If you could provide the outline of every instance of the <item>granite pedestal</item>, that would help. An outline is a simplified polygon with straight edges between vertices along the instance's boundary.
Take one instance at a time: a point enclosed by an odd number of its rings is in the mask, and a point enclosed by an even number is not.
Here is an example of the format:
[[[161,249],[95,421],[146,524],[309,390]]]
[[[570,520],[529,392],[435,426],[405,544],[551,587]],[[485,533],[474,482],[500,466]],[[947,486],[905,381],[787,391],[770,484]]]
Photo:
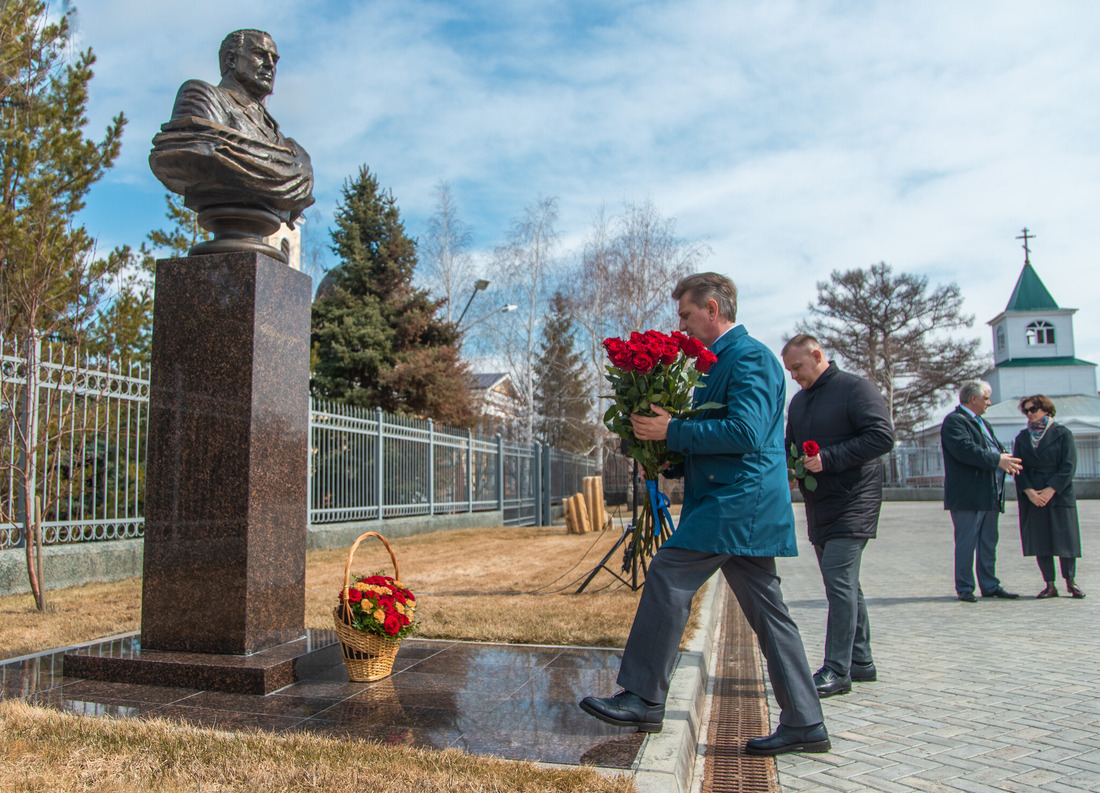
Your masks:
[[[141,651],[163,664],[168,653],[186,654],[175,668],[173,685],[191,685],[180,670],[204,665],[194,656],[213,655],[208,667],[255,666],[251,655],[289,646],[305,638],[305,559],[307,528],[308,385],[311,278],[261,253],[239,252],[161,260],[157,270],[150,399],[141,634]],[[116,665],[121,679],[133,679],[139,658]],[[113,661],[100,658],[96,663],[100,680]]]

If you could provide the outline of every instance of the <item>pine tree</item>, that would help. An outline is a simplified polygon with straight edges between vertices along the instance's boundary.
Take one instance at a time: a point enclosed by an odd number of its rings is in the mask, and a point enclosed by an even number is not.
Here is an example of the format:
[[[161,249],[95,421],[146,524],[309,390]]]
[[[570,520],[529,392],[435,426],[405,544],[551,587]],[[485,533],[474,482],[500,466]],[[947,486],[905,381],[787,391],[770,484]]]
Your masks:
[[[44,3],[31,0],[11,0],[0,5],[0,303],[0,335],[17,334],[26,339],[30,331],[49,328],[48,334],[67,339],[89,314],[99,296],[96,292],[112,260],[88,261],[95,241],[75,219],[89,190],[118,157],[125,120],[121,113],[113,119],[100,143],[84,137],[89,84],[95,59],[91,49],[70,55],[69,13],[52,23]]]
[[[566,298],[558,291],[551,300],[551,311],[543,327],[543,334],[535,364],[535,403],[538,414],[537,429],[539,441],[559,449],[587,454],[592,449],[594,436],[593,406],[583,353],[575,349],[574,340],[576,331]]]
[[[417,261],[416,242],[407,236],[393,193],[381,190],[377,179],[364,165],[355,180],[346,180],[333,234],[333,249],[341,261],[330,273],[312,309],[312,343],[315,355],[311,389],[315,396],[352,405],[426,417],[455,426],[471,426],[475,421],[468,392],[468,374],[458,355],[456,328],[437,317],[442,301],[433,301],[426,292],[411,285]]]

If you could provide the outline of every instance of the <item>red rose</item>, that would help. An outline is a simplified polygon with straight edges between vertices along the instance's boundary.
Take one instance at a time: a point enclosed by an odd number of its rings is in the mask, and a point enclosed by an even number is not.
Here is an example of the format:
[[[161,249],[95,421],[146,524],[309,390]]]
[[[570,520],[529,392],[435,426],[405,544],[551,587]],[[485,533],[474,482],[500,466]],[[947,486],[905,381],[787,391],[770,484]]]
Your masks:
[[[670,335],[670,337],[676,345],[682,350],[689,337],[678,331],[674,331]]]
[[[348,600],[353,603],[360,602],[362,598],[362,592],[357,589],[353,588],[348,591]]]
[[[652,370],[655,365],[654,359],[646,352],[636,352],[633,357],[632,362],[633,368],[643,374],[645,374]]]
[[[708,349],[702,348],[697,357],[694,364],[694,368],[701,373],[706,373],[717,360],[716,355]]]
[[[384,630],[391,636],[395,636],[400,630],[402,626],[396,614],[391,614],[386,617],[383,626]]]
[[[820,448],[816,442],[812,440],[808,440],[803,443],[803,450],[806,456],[812,456],[810,457],[818,455]]]
[[[611,361],[614,366],[624,371],[633,371],[634,367],[632,362],[633,354],[629,349],[624,346],[623,350],[610,357]]]
[[[691,337],[687,337],[685,342],[682,344],[682,348],[686,355],[692,358],[698,357],[701,352],[707,348],[697,339]]]

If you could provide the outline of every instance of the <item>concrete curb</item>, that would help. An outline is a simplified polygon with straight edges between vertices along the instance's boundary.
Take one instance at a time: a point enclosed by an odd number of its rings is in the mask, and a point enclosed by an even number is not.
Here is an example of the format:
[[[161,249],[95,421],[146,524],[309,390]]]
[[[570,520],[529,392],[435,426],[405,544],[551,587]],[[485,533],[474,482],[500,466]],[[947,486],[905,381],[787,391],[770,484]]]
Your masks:
[[[716,574],[703,589],[699,628],[680,657],[672,676],[662,732],[647,736],[636,759],[634,780],[638,793],[689,793],[694,782],[698,745],[702,731],[708,686],[715,664],[715,642],[726,591],[722,574]]]

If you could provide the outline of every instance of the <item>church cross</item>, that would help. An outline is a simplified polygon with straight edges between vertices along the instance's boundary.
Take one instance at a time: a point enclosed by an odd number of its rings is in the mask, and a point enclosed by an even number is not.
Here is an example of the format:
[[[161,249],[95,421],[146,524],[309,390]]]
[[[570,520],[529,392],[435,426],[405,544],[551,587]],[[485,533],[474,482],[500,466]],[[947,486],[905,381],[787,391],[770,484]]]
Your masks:
[[[1025,264],[1030,264],[1029,257],[1030,252],[1028,244],[1029,239],[1033,239],[1038,235],[1030,234],[1028,228],[1024,226],[1022,235],[1016,237],[1016,239],[1024,239],[1023,247],[1025,251]]]

